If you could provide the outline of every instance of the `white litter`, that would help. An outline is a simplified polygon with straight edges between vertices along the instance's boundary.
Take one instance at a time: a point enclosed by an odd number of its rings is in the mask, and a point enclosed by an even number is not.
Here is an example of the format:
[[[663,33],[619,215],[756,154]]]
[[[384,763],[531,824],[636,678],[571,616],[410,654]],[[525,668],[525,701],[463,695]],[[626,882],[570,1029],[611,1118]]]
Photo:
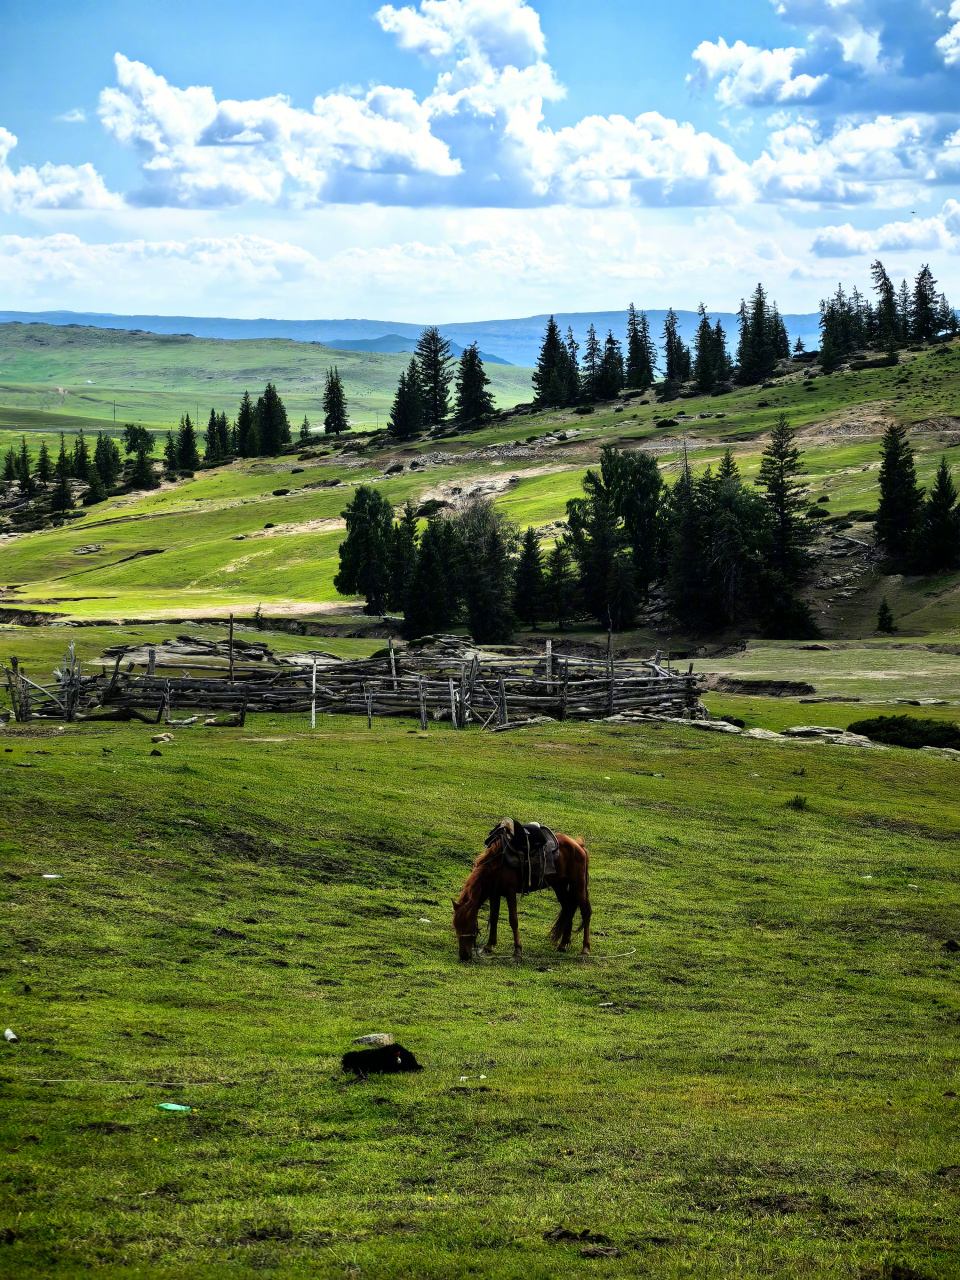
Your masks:
[[[604,1008],[609,1007],[613,1007],[614,1002],[601,1002],[599,1007]]]
[[[459,1083],[463,1083],[467,1081],[469,1077],[467,1076],[460,1076],[459,1079]]]
[[[63,877],[59,874],[47,873],[43,873],[42,878],[49,879],[58,879]]]
[[[13,1043],[17,1042],[19,1037],[8,1027],[5,1029],[4,1036],[7,1042]]]
[[[907,887],[915,890],[918,889],[918,886],[914,884],[908,884]]]
[[[431,918],[422,917],[417,921],[420,923],[432,923]]]
[[[480,1080],[484,1080],[488,1077],[484,1074],[481,1074],[479,1077]]]

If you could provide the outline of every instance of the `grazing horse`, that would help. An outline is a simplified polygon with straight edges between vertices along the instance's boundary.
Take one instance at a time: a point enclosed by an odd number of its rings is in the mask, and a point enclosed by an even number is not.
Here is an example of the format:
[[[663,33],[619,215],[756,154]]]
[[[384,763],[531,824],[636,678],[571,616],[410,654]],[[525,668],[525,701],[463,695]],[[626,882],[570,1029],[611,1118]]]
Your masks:
[[[522,956],[516,897],[526,891],[552,887],[561,906],[549,935],[560,952],[569,949],[576,910],[580,910],[584,954],[590,953],[590,922],[592,910],[588,893],[589,857],[582,839],[555,832],[557,847],[554,858],[543,858],[536,881],[531,878],[529,869],[516,854],[520,826],[507,817],[501,820],[492,833],[469,875],[459,899],[454,899],[453,926],[458,938],[460,960],[469,961],[477,939],[479,910],[485,901],[490,900],[489,936],[483,950],[488,953],[494,950],[497,940],[497,927],[501,897],[506,897],[510,924],[514,938],[514,957]]]

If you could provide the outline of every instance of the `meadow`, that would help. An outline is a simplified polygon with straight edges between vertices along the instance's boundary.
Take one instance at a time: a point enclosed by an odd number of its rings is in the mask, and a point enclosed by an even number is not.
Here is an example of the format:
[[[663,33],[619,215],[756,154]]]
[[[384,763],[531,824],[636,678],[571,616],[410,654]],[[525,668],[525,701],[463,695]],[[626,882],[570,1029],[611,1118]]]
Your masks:
[[[145,726],[19,726],[2,734],[4,903],[9,932],[2,960],[3,1017],[21,1039],[5,1046],[0,1078],[4,1162],[0,1268],[7,1275],[200,1275],[229,1266],[230,1274],[549,1277],[583,1275],[953,1277],[960,1266],[956,1153],[958,1050],[957,955],[943,944],[959,935],[957,764],[925,753],[763,743],[670,727],[572,724],[501,736],[330,717],[312,734],[297,720],[260,718],[244,730],[177,730],[155,757]],[[553,953],[545,936],[554,911],[543,893],[521,903],[524,960],[458,964],[448,905],[498,815],[535,816],[588,839],[595,958]],[[338,1065],[353,1036],[388,1030],[421,1060],[421,1074],[354,1081]]]

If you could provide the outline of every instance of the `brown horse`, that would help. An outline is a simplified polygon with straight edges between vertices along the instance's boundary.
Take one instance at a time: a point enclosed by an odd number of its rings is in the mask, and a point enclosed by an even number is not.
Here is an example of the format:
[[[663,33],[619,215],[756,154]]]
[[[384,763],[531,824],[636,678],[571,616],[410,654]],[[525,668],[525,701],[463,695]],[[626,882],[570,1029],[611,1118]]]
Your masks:
[[[485,901],[490,900],[489,937],[483,949],[487,954],[496,948],[500,898],[506,896],[510,923],[514,938],[514,957],[519,958],[522,954],[516,897],[523,891],[522,871],[508,861],[507,854],[514,827],[511,819],[504,819],[495,829],[485,850],[477,859],[467,879],[459,899],[454,899],[453,926],[458,938],[460,960],[469,961],[477,939],[479,910]],[[555,832],[558,844],[555,873],[547,875],[532,888],[552,887],[561,906],[549,935],[559,951],[566,951],[570,945],[575,913],[580,910],[584,954],[590,953],[590,922],[592,911],[588,893],[589,857],[582,839]]]

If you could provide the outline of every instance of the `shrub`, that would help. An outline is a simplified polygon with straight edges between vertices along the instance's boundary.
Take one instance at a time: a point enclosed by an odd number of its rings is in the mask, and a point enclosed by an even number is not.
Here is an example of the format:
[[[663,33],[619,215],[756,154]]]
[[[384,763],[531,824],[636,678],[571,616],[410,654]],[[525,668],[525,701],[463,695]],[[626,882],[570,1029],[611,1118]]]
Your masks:
[[[848,732],[864,735],[874,741],[910,749],[918,749],[925,746],[960,749],[960,728],[952,722],[902,715],[856,721],[848,726]]]
[[[809,806],[807,797],[800,794],[796,794],[787,802],[786,807],[790,808],[796,811],[801,812],[807,810]]]

